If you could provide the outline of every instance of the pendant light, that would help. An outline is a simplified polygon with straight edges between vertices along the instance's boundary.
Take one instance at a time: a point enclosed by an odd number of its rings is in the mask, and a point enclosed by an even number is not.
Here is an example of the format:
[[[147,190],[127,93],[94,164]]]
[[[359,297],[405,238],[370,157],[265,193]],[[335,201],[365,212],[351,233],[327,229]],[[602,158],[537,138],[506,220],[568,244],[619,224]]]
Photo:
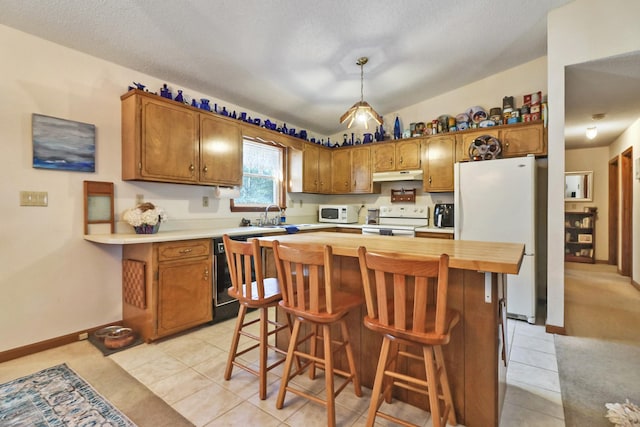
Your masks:
[[[361,97],[360,101],[355,103],[351,108],[340,117],[340,123],[343,123],[349,119],[348,128],[350,128],[355,120],[365,125],[365,129],[368,129],[368,122],[371,117],[378,125],[382,125],[383,121],[381,116],[365,101],[363,99],[363,67],[368,61],[368,57],[359,57],[356,63],[361,67]]]

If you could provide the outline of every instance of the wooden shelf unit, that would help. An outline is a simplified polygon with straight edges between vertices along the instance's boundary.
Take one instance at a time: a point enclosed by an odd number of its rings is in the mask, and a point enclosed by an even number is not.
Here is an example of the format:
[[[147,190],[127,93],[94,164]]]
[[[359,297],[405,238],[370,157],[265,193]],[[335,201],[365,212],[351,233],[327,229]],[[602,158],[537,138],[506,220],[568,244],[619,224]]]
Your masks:
[[[596,209],[586,212],[565,212],[565,261],[587,263],[595,263],[595,237],[596,215]]]

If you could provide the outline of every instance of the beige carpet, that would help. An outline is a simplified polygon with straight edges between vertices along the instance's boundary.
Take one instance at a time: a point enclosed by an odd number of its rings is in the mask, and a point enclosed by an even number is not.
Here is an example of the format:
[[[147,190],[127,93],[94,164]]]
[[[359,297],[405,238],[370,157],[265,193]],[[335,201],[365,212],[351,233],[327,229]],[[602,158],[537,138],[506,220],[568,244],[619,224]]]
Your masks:
[[[605,417],[607,411],[605,403],[623,402],[628,399],[637,404],[640,399],[640,327],[640,292],[631,286],[629,279],[618,275],[614,266],[567,263],[565,267],[565,325],[568,335],[555,337],[556,353],[565,417],[566,427],[611,427],[610,423]]]
[[[74,343],[6,362],[0,364],[0,384],[41,370],[61,363],[65,363],[89,383],[103,396],[140,427],[171,427],[192,426],[192,424],[173,409],[109,358],[102,355],[100,351],[87,341]]]
[[[567,335],[577,337],[587,337],[628,343],[636,345],[640,343],[640,292],[631,285],[629,278],[617,274],[615,266],[600,264],[565,263],[565,324]]]

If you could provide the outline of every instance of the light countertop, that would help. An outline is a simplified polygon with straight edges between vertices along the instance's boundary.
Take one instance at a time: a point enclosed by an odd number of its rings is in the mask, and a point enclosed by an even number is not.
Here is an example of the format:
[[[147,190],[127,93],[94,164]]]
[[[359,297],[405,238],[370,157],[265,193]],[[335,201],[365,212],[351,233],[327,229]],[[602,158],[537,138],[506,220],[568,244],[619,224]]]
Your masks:
[[[189,229],[166,231],[160,231],[155,234],[137,234],[133,233],[103,234],[98,234],[84,235],[85,240],[97,243],[106,244],[133,244],[185,240],[204,238],[215,238],[220,237],[224,234],[228,234],[231,236],[261,234],[266,235],[274,233],[282,233],[289,226],[296,226],[299,230],[304,231],[315,230],[320,231],[332,228],[350,228],[361,229],[364,224],[354,224],[312,223],[308,224],[285,224],[281,226],[276,226],[262,227],[256,226],[224,228]],[[453,234],[453,228],[420,227],[415,230],[421,232],[446,233]]]

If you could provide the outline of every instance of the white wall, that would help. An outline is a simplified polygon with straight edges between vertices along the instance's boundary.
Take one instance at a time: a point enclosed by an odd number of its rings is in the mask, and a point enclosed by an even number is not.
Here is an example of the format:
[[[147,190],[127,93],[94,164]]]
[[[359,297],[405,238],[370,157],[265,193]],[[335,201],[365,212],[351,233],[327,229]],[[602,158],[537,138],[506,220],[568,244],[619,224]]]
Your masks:
[[[634,124],[627,129],[615,142],[610,145],[608,155],[610,159],[620,155],[624,151],[632,146],[633,162],[633,199],[632,232],[633,238],[632,245],[632,265],[633,279],[636,283],[640,283],[640,215],[637,213],[640,212],[640,180],[635,178],[638,171],[635,162],[636,159],[640,158],[640,118]],[[623,212],[619,212],[619,224],[622,221],[621,216]],[[621,242],[620,235],[617,242]],[[620,266],[620,260],[618,260],[618,266]]]
[[[242,215],[230,214],[228,200],[212,200],[208,208],[202,208],[202,195],[214,196],[210,188],[194,186],[121,181],[121,154],[120,97],[134,81],[146,84],[151,90],[158,91],[164,81],[60,46],[0,25],[0,55],[2,59],[0,85],[0,136],[4,159],[0,184],[0,198],[4,201],[0,224],[0,352],[121,320],[121,247],[95,244],[83,240],[83,180],[115,182],[115,209],[117,214],[135,205],[135,194],[143,194],[147,201],[156,202],[168,212],[170,220],[161,226],[166,229],[190,226],[237,226]],[[94,124],[96,128],[96,173],[87,173],[45,170],[32,168],[31,113]],[[288,209],[289,218],[315,218],[318,197],[311,195],[290,195],[296,204]],[[48,191],[48,207],[19,207],[19,191]],[[238,107],[183,87],[185,94],[198,98],[206,97],[233,110]],[[266,117],[248,110],[252,117]],[[182,87],[166,82],[175,89]]]
[[[564,235],[564,222],[563,218],[564,204],[562,191],[553,191],[554,188],[564,188],[564,168],[565,160],[564,145],[565,66],[594,60],[639,50],[640,46],[640,27],[637,23],[637,18],[640,14],[640,3],[635,0],[612,0],[605,2],[597,0],[577,0],[550,13],[548,17],[547,47],[548,69],[549,133],[549,175],[548,232],[548,301],[547,324],[564,328],[564,258],[563,239],[553,238]],[[638,237],[634,237],[634,248],[637,241]],[[638,193],[634,187],[634,197]]]
[[[608,260],[608,217],[609,213],[608,200],[608,173],[609,147],[595,147],[597,148],[574,149],[565,151],[565,171],[593,171],[593,196],[591,202],[581,202],[571,201],[565,204],[565,211],[583,211],[584,207],[589,206],[597,206],[595,244],[595,260],[604,262]]]

